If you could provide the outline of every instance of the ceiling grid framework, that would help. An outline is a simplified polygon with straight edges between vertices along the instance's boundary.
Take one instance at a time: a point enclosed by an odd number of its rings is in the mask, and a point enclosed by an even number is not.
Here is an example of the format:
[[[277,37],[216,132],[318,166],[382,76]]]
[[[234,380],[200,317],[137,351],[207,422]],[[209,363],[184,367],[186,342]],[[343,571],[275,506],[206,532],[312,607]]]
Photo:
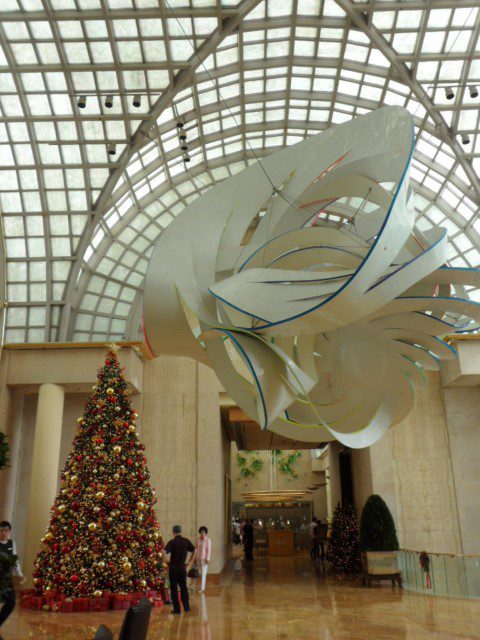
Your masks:
[[[151,251],[161,231],[200,193],[266,154],[385,104],[402,104],[415,116],[417,143],[411,173],[416,193],[417,224],[422,231],[432,225],[446,225],[450,236],[450,263],[457,266],[480,266],[479,240],[480,169],[479,101],[469,97],[468,85],[480,84],[479,33],[479,3],[473,0],[422,0],[354,2],[347,0],[247,0],[243,2],[204,0],[3,0],[0,15],[2,34],[0,54],[0,196],[7,255],[7,342],[136,338],[144,277]],[[185,120],[191,161],[186,169],[178,143],[172,100]],[[337,202],[327,214],[331,222],[341,226],[359,204],[353,200]],[[455,100],[446,101],[444,87],[455,86]],[[106,154],[106,144],[114,141],[118,153],[112,158]],[[87,95],[87,106],[82,111],[76,104],[78,95]],[[133,93],[142,94],[141,108],[132,107]],[[106,94],[115,96],[112,109],[103,106]],[[471,144],[462,146],[460,134],[469,133]],[[469,294],[480,301],[478,290]]]

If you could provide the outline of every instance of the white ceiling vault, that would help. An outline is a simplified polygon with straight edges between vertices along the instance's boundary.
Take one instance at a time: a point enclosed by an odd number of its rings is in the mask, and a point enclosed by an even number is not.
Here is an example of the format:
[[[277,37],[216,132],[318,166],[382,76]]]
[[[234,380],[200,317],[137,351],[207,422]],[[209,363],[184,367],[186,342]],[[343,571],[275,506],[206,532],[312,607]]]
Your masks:
[[[264,155],[387,103],[405,106],[415,117],[416,147],[412,168],[419,228],[446,225],[450,236],[451,265],[480,266],[480,147],[479,98],[470,98],[469,87],[480,83],[479,0],[242,0],[22,0],[2,0],[0,7],[0,196],[7,265],[7,315],[6,342],[121,339],[137,337],[144,277],[153,244],[170,221],[200,193]],[[185,121],[191,162],[185,166],[179,147],[172,102]],[[346,199],[330,211],[330,219],[338,225],[359,203]],[[79,95],[88,96],[85,110],[76,106]],[[454,100],[446,100],[445,87],[454,86]],[[133,94],[142,94],[141,107],[132,106]],[[107,94],[114,96],[112,109],[103,104]],[[106,154],[109,143],[116,144],[116,156]],[[471,138],[468,146],[461,143],[465,133]],[[480,290],[469,294],[480,301]]]

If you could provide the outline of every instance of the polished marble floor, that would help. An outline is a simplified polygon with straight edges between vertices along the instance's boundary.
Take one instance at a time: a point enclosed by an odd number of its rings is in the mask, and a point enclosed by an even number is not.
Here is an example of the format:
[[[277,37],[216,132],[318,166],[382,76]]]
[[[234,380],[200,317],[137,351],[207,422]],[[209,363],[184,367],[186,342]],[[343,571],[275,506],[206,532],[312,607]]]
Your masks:
[[[315,567],[307,556],[287,559],[257,559],[245,568],[239,559],[233,560],[231,569],[219,585],[208,587],[206,596],[192,595],[192,612],[175,617],[169,614],[170,607],[154,610],[148,640],[278,640],[287,638],[313,640],[369,640],[426,639],[433,640],[480,639],[480,601],[473,601],[421,595],[406,591],[393,591],[388,583],[366,590],[357,583],[340,581],[324,575],[321,567]],[[102,622],[118,632],[122,617],[121,611],[104,614],[55,614],[20,610],[18,606],[1,630],[3,640],[87,640],[93,637],[96,627]]]

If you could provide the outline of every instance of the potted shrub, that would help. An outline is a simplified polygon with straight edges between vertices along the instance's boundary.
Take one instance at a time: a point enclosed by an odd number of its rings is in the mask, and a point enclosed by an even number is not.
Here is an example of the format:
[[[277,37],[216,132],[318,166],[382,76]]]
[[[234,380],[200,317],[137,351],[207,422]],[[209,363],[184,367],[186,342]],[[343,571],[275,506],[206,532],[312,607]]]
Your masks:
[[[394,521],[386,503],[379,495],[372,495],[367,500],[362,511],[360,527],[360,548],[362,555],[362,564],[364,576],[363,581],[371,584],[372,578],[391,579],[394,586],[395,579],[401,587],[401,576],[399,571],[397,553],[399,546]]]

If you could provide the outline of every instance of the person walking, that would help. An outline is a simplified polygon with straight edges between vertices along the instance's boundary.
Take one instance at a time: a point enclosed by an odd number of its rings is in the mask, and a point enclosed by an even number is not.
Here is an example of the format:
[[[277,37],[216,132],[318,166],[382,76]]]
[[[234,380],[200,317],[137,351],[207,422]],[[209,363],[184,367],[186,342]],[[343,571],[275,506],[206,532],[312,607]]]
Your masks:
[[[173,607],[172,614],[180,614],[181,610],[178,595],[178,588],[180,588],[183,607],[185,612],[190,611],[189,596],[186,581],[187,575],[186,562],[189,551],[191,553],[188,564],[193,564],[195,557],[195,547],[189,539],[182,537],[180,525],[174,525],[173,530],[174,538],[169,541],[165,547],[163,555],[165,561],[167,561],[166,555],[170,554],[169,565],[169,572],[170,590]]]
[[[233,530],[234,532],[233,537],[233,541],[235,545],[236,545],[240,544],[241,540],[241,525],[238,519],[235,519],[235,520],[233,524]]]
[[[200,526],[199,531],[200,537],[198,538],[196,548],[196,556],[200,562],[201,567],[201,588],[199,593],[204,594],[206,585],[206,579],[211,556],[211,548],[212,546],[211,539],[207,537],[208,531],[207,526]]]
[[[10,538],[11,530],[11,525],[8,521],[0,521],[0,554],[5,557],[0,560],[0,597],[3,601],[3,605],[0,610],[0,628],[12,612],[15,606],[15,592],[12,575],[19,577],[20,581],[24,582],[25,578],[22,572],[20,564],[18,560],[13,567],[9,566],[12,558],[17,555],[15,542]]]
[[[253,525],[250,519],[246,519],[243,529],[243,539],[245,555],[245,560],[253,560],[253,552],[254,534],[254,530]]]

